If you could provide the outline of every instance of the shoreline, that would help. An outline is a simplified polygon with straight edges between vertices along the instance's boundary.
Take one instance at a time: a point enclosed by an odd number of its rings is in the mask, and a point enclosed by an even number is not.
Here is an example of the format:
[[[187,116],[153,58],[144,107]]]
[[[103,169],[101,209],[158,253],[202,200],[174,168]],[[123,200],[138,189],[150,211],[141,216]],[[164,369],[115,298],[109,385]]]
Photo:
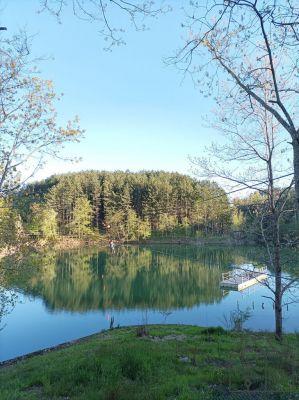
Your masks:
[[[104,237],[99,240],[96,240],[85,238],[80,239],[67,236],[61,236],[52,241],[40,240],[30,240],[17,244],[0,248],[0,260],[6,257],[10,257],[16,255],[17,253],[40,252],[51,249],[52,250],[63,251],[80,249],[84,248],[101,247],[105,247],[109,246],[109,237]],[[116,245],[132,245],[136,246],[157,245],[180,245],[185,246],[189,245],[198,246],[247,246],[263,247],[261,244],[249,242],[249,241],[237,239],[228,235],[229,236],[217,237],[210,237],[202,238],[186,237],[170,238],[172,237],[158,238],[151,238],[143,240],[133,240],[129,241],[119,240],[114,240]],[[299,249],[296,245],[293,249]],[[290,248],[287,246],[283,246],[283,248]]]
[[[226,329],[220,326],[202,326],[191,324],[176,324],[152,324],[126,325],[110,329],[106,329],[84,336],[64,342],[58,344],[53,346],[47,347],[2,361],[0,361],[0,369],[14,365],[22,361],[38,356],[43,355],[80,344],[88,341],[94,338],[104,336],[115,331],[125,330],[124,331],[138,330],[138,328],[145,328],[145,330],[156,329],[154,328],[160,327],[171,330],[173,328],[192,328],[209,332],[220,332],[228,334],[234,334],[250,335],[254,336],[259,335],[265,335],[274,338],[274,331],[254,331],[245,329],[239,332],[232,330]],[[297,332],[284,333],[284,337],[288,337],[297,335]]]
[[[104,335],[110,332],[120,330],[127,330],[138,329],[138,327],[142,327],[144,325],[130,325],[118,327],[111,329],[102,330],[98,332],[88,335],[84,336],[52,346],[48,347],[28,353],[9,359],[0,362],[0,369],[3,368],[8,367],[17,363],[31,358],[37,356],[46,354],[57,351],[61,349],[67,348],[71,346],[85,342],[95,337],[99,336]],[[200,327],[196,325],[184,324],[166,324],[162,326],[170,327],[188,327],[201,328],[205,329],[210,327]],[[145,327],[149,329],[161,325],[157,324],[149,324]]]
[[[22,253],[27,252],[41,252],[48,249],[64,251],[65,250],[72,250],[97,246],[106,247],[109,245],[109,238],[104,238],[101,240],[95,240],[74,238],[66,236],[60,236],[57,240],[53,241],[37,240],[39,241],[32,240],[0,249],[0,262],[2,258],[13,256],[18,252]],[[118,245],[157,245],[161,244],[168,245],[184,245],[207,246],[240,246],[247,244],[243,241],[238,241],[230,237],[208,238],[204,238],[198,239],[190,237],[191,238],[171,238],[155,238],[137,241],[138,240],[128,241],[114,241]]]
[[[24,356],[3,362],[0,366],[1,399],[41,399],[45,398],[73,399],[111,399],[134,400],[160,399],[199,400],[227,398],[227,399],[252,397],[262,399],[286,398],[297,399],[299,392],[297,368],[299,358],[298,337],[294,334],[285,334],[283,342],[278,344],[272,333],[246,331],[242,332],[228,331],[218,327],[202,327],[190,325],[168,325],[160,324],[122,327],[108,330]]]

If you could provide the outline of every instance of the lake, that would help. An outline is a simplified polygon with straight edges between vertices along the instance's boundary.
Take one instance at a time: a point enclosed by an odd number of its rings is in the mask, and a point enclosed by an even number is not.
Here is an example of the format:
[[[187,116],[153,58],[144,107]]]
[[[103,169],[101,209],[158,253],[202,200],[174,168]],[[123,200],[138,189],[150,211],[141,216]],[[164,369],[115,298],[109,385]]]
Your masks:
[[[116,248],[114,253],[107,249],[87,249],[64,252],[49,251],[42,254],[32,254],[21,261],[13,260],[3,260],[6,271],[1,295],[2,303],[2,312],[6,307],[6,312],[0,322],[0,361],[8,359],[98,332],[109,327],[112,318],[115,326],[162,323],[172,324],[176,323],[206,326],[219,326],[229,327],[230,313],[238,309],[250,311],[250,317],[245,324],[245,328],[256,330],[274,330],[274,312],[271,300],[264,297],[272,294],[265,286],[258,284],[242,292],[221,290],[220,285],[222,273],[235,266],[251,263],[261,266],[262,254],[260,249],[253,248],[225,247],[220,248],[178,245],[174,246],[159,245],[155,246],[124,246]],[[289,332],[299,331],[299,306],[297,302],[284,307],[284,331]],[[290,280],[298,271],[298,251],[290,255],[297,257],[294,268],[289,268],[285,276]],[[299,289],[293,289],[292,300],[299,294]]]

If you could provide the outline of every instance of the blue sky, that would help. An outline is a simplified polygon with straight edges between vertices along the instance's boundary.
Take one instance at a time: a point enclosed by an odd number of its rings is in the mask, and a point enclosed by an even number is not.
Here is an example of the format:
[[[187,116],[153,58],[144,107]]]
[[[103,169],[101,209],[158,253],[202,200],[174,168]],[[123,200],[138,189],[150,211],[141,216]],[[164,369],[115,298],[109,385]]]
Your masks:
[[[113,49],[112,53],[103,50],[104,44],[96,25],[85,23],[74,18],[70,10],[66,10],[62,24],[58,24],[54,17],[46,13],[38,15],[39,0],[2,0],[1,24],[8,27],[7,35],[12,34],[23,28],[33,36],[32,49],[34,55],[51,57],[40,64],[41,75],[48,79],[52,79],[58,92],[64,92],[64,97],[57,107],[62,122],[75,115],[79,115],[82,127],[86,130],[85,137],[79,145],[67,147],[67,153],[83,158],[81,162],[74,164],[50,160],[46,167],[36,177],[41,178],[57,173],[73,170],[89,169],[110,170],[120,169],[124,170],[161,169],[186,173],[191,170],[187,155],[198,155],[203,153],[205,146],[218,135],[204,127],[203,117],[211,111],[213,105],[195,89],[190,79],[182,80],[183,76],[175,68],[167,66],[163,63],[163,57],[171,55],[179,45],[183,33],[180,28],[181,15],[171,13],[149,23],[150,31],[138,32],[132,29],[128,30],[125,37],[127,45]]]

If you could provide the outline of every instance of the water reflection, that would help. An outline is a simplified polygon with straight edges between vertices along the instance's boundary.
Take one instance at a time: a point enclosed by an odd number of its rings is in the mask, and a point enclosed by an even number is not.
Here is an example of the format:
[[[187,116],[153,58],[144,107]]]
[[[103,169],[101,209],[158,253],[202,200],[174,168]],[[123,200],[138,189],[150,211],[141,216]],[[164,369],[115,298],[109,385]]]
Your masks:
[[[16,288],[27,295],[42,298],[49,310],[59,310],[84,312],[89,310],[122,309],[153,309],[166,310],[176,308],[191,307],[197,304],[211,304],[220,302],[224,292],[219,287],[222,272],[232,265],[239,265],[248,261],[250,256],[248,250],[240,249],[174,246],[170,247],[157,246],[155,247],[120,247],[112,254],[104,249],[99,251],[88,249],[69,252],[47,252],[43,254],[32,254],[21,262],[18,268],[19,273],[9,275],[6,284],[6,288]]]
[[[109,327],[113,317],[114,326],[146,323],[182,323],[204,325],[223,325],[223,317],[240,305],[241,309],[251,308],[253,314],[246,327],[253,329],[274,329],[274,316],[271,302],[261,296],[269,294],[266,288],[258,285],[245,293],[223,291],[219,285],[223,273],[232,266],[251,262],[259,263],[262,259],[258,248],[219,248],[188,246],[161,246],[143,247],[120,247],[112,254],[109,250],[89,249],[67,252],[46,252],[42,254],[31,254],[20,261],[9,259],[2,261],[2,271],[6,271],[0,284],[6,293],[18,294],[19,302],[10,314],[6,315],[1,325],[6,327],[0,333],[0,361],[5,359],[87,335]],[[298,329],[298,305],[294,304],[286,311],[284,325],[286,330],[291,331]],[[289,272],[293,277],[298,269],[296,261],[293,267],[289,264]]]
[[[106,251],[75,251],[67,253],[46,253],[42,255],[33,254],[25,260],[20,267],[21,274],[12,277],[7,283],[9,287],[18,287],[23,293],[33,296],[42,298],[49,309],[54,310],[83,311],[100,309],[149,308],[164,310],[171,308],[191,307],[199,303],[209,304],[221,301],[222,293],[219,287],[222,270],[231,263],[242,260],[230,251],[222,249],[197,249],[196,254],[190,255],[191,249],[182,248],[170,250],[162,247],[154,248],[120,247],[114,254],[110,254]]]

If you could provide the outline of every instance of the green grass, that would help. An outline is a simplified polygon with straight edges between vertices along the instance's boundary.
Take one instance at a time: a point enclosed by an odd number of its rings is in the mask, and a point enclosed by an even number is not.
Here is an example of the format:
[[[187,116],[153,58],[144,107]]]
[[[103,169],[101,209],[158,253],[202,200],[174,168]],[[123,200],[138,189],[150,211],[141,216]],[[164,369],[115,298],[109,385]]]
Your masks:
[[[164,399],[174,400],[223,399],[280,399],[295,398],[289,395],[299,393],[299,335],[286,335],[283,344],[278,344],[270,333],[243,333],[225,332],[221,328],[207,329],[190,326],[164,326],[148,326],[149,337],[137,337],[135,328],[124,328],[107,331],[72,346],[33,357],[0,369],[0,400],[39,399],[88,399],[147,400]]]

